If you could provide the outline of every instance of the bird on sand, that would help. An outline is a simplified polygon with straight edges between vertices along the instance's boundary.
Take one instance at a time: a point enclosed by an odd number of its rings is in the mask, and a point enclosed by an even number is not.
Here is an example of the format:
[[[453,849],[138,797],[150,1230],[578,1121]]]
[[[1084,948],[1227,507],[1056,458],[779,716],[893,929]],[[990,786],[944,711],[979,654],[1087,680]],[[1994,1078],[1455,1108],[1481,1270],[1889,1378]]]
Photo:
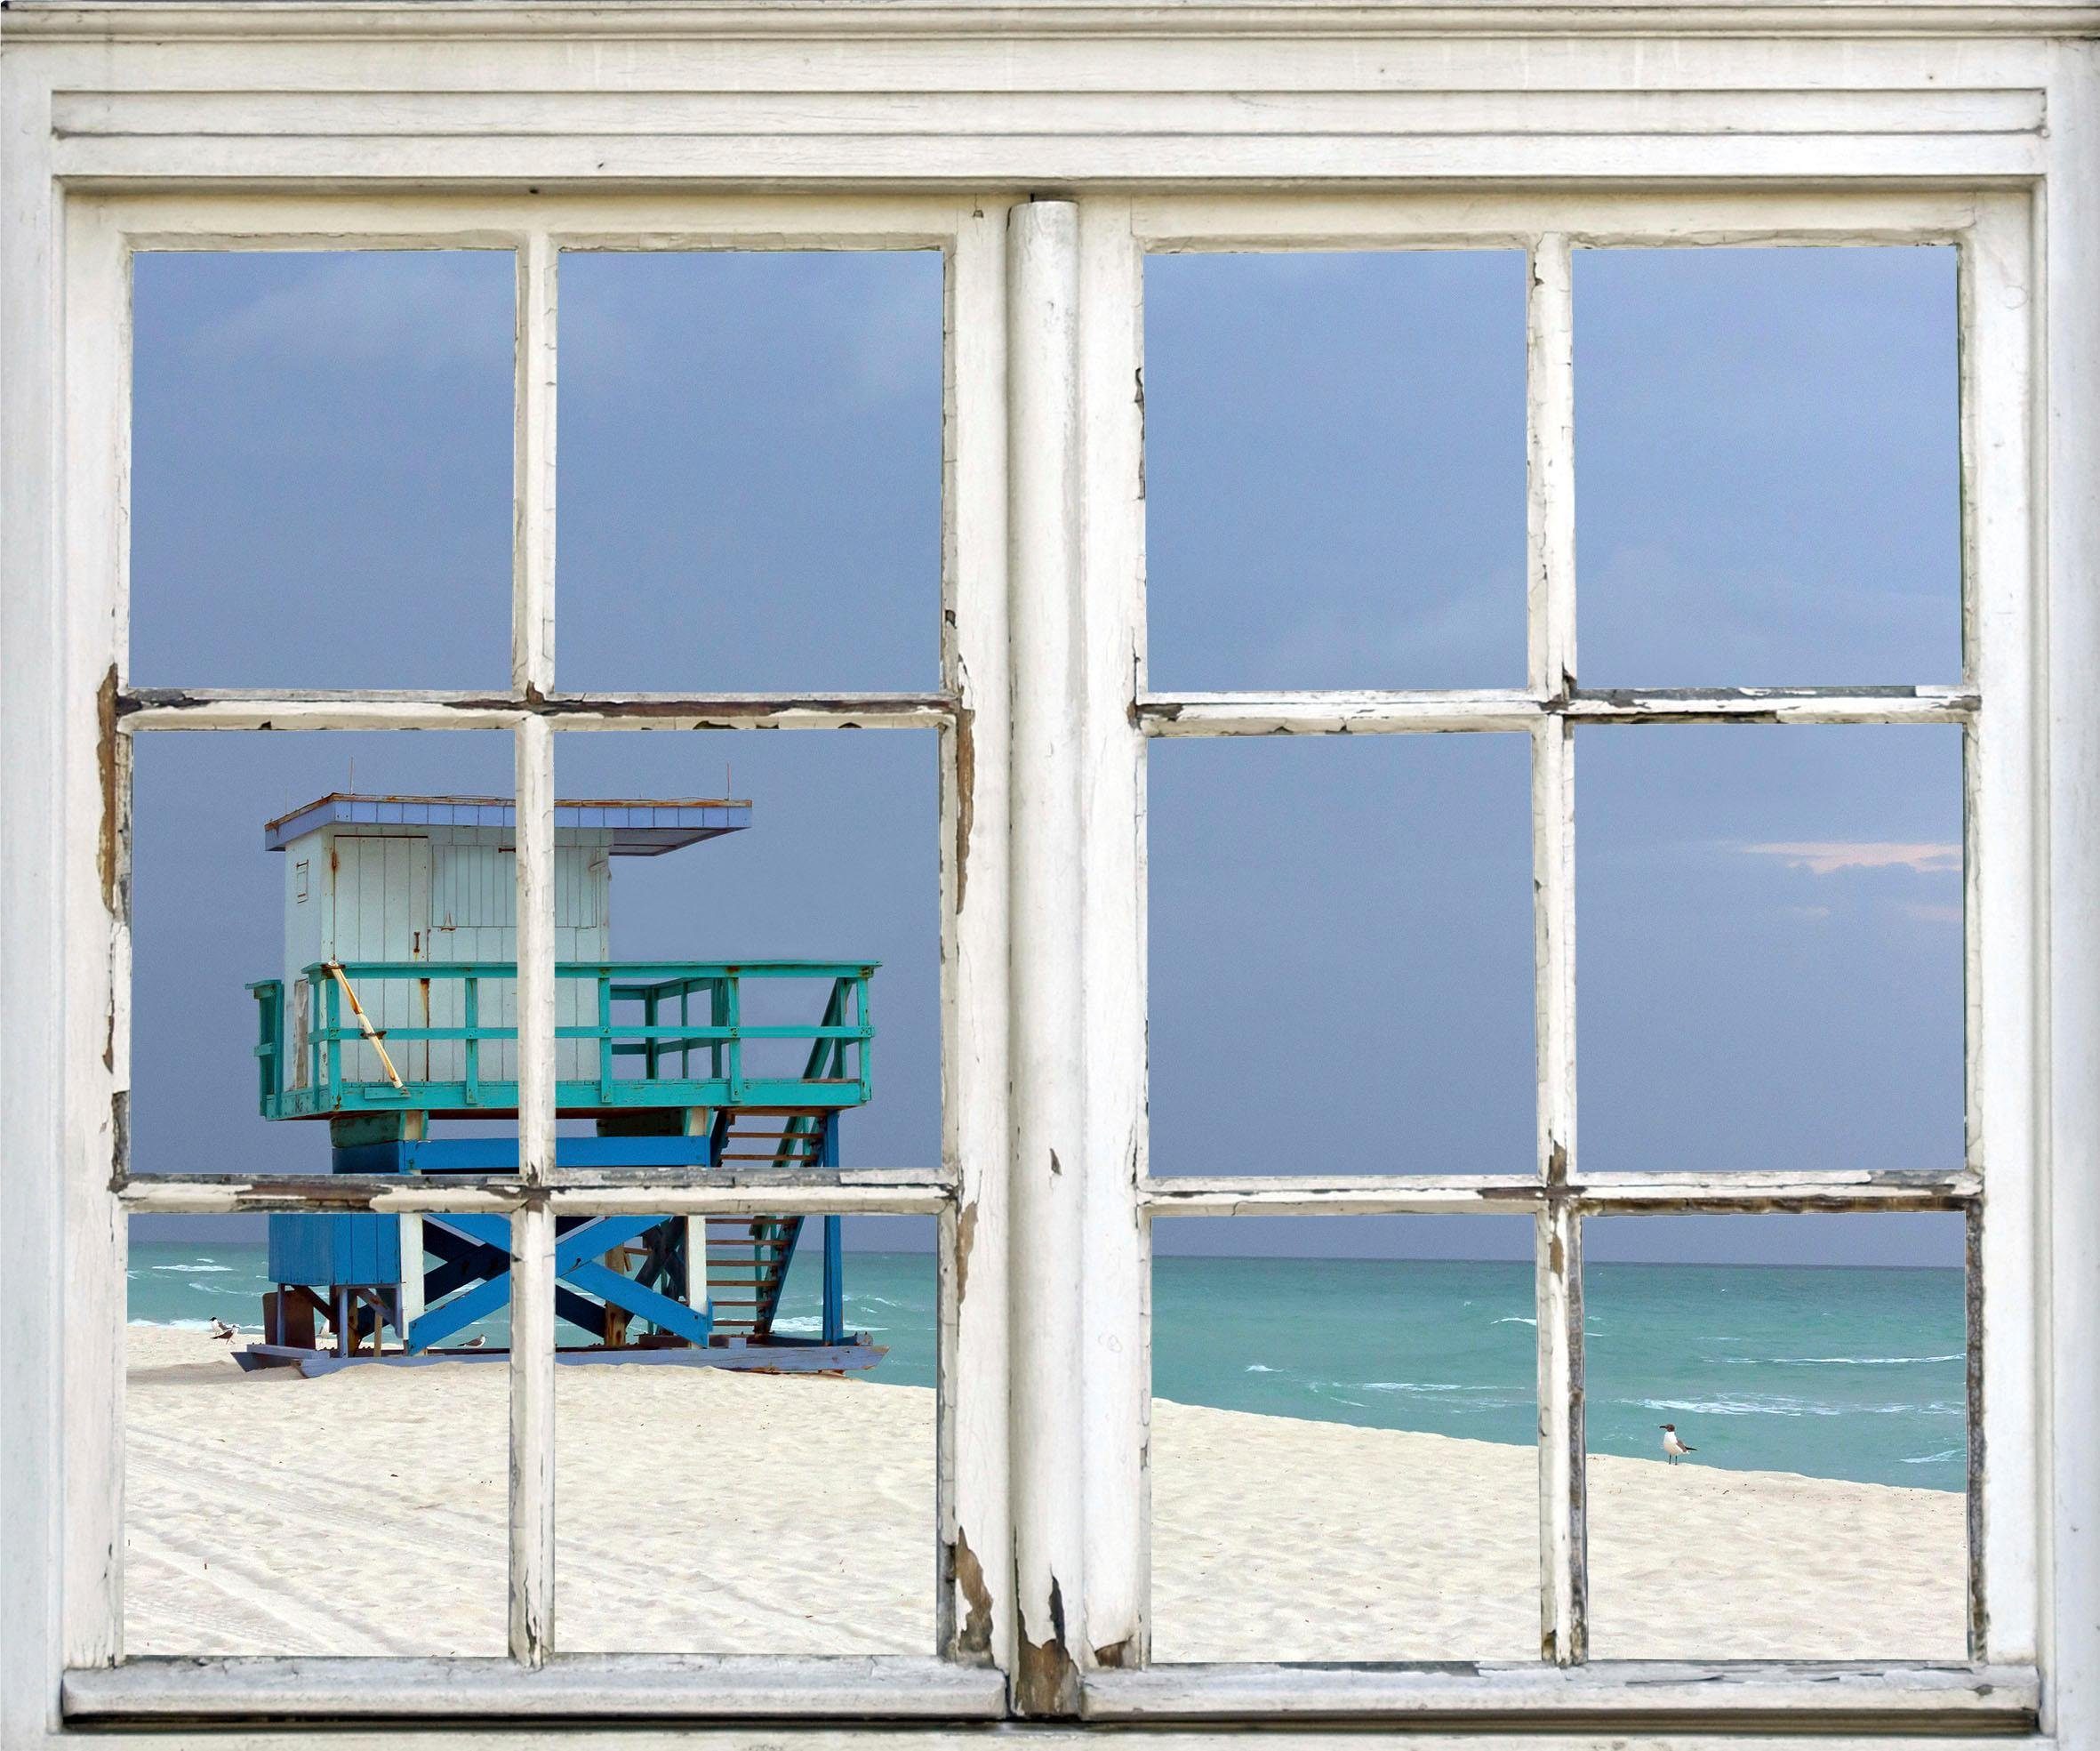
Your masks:
[[[1675,1465],[1681,1457],[1698,1450],[1684,1443],[1671,1423],[1660,1426],[1663,1433],[1662,1444],[1669,1464]]]
[[[221,1341],[229,1341],[236,1336],[236,1329],[214,1316],[211,1321],[211,1331],[213,1338]]]

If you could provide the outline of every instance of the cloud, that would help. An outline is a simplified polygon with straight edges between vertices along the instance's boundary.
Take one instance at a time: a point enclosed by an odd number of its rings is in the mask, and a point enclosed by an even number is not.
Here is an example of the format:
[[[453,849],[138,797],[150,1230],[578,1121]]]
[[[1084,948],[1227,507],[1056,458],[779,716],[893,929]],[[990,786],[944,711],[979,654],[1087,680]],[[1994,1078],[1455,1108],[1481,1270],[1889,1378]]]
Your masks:
[[[1310,605],[1270,647],[1263,663],[1276,686],[1334,687],[1337,671],[1372,663],[1402,687],[1447,687],[1473,682],[1497,654],[1522,655],[1522,574],[1513,572],[1498,576],[1440,580],[1401,596],[1368,588],[1331,608]]]
[[[1955,843],[1912,843],[1880,841],[1760,842],[1741,847],[1749,854],[1780,858],[1789,868],[1802,869],[1819,877],[1847,871],[1901,868],[1928,874],[1960,872],[1962,866],[1961,845]]]
[[[1659,674],[1674,670],[1685,679],[1846,684],[1868,673],[1928,672],[1949,660],[1956,621],[1955,586],[1921,584],[1902,566],[1885,574],[1831,576],[1806,560],[1775,552],[1765,559],[1730,560],[1702,551],[1694,531],[1675,540],[1624,544],[1607,550],[1594,564],[1598,580],[1583,600],[1600,644],[1616,654],[1615,666]]]
[[[672,252],[615,259],[601,256],[573,270],[561,336],[563,373],[591,395],[664,401],[787,398],[804,417],[825,420],[847,408],[910,397],[935,406],[942,386],[943,308],[939,257],[930,252]]]
[[[217,320],[203,326],[191,345],[199,357],[223,364],[252,359],[360,365],[407,365],[424,371],[455,365],[505,367],[512,357],[514,339],[509,300],[493,297],[492,268],[485,253],[373,252],[323,256],[305,271],[235,305]]]

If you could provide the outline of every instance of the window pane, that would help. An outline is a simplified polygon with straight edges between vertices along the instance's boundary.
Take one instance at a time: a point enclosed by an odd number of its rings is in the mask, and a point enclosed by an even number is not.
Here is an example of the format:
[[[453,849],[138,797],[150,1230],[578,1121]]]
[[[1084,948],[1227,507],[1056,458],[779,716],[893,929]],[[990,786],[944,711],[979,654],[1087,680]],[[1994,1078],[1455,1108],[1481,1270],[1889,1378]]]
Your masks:
[[[942,1161],[937,738],[932,731],[777,733],[645,731],[568,735],[557,742],[557,788],[563,799],[645,799],[730,805],[696,827],[672,829],[668,852],[638,842],[656,828],[557,824],[557,857],[569,836],[613,839],[604,858],[581,843],[565,848],[578,873],[576,927],[557,923],[557,956],[563,960],[714,964],[784,963],[736,979],[734,1013],[746,1027],[795,1029],[791,1037],[739,1040],[735,1065],[746,1078],[803,1079],[837,979],[833,969],[868,967],[868,1096],[838,1112],[838,1159],[851,1168],[933,1168]],[[696,988],[685,996],[661,995],[659,1024],[712,1023],[713,993]],[[563,1025],[596,1024],[595,992],[565,978]],[[695,1046],[677,1066],[660,1053],[655,1075],[714,1073],[714,1051]],[[581,1040],[565,1044],[565,1078],[598,1073]],[[645,1053],[622,1052],[613,1066],[621,1079],[649,1073]],[[644,1025],[640,995],[620,1001],[617,1025]],[[859,1042],[850,1043],[845,1067],[826,1065],[819,1076],[860,1075]],[[853,1022],[864,994],[849,980],[841,1016]],[[590,1131],[597,1119],[580,1109],[568,1129]],[[794,1106],[792,1090],[754,1103]],[[733,1071],[726,1045],[720,1073]]]
[[[485,1360],[410,1368],[373,1359],[373,1298],[349,1292],[359,1353],[336,1371],[306,1378],[290,1363],[298,1351],[314,1369],[334,1367],[328,1257],[349,1277],[376,1279],[369,1262],[400,1235],[399,1217],[132,1217],[125,1401],[124,1643],[127,1654],[503,1655],[506,1645],[508,1369]],[[389,1313],[400,1279],[360,1283],[389,1305],[379,1337],[390,1354],[401,1348]],[[319,1307],[287,1283],[312,1277]]]
[[[624,1349],[593,1348],[605,1336],[564,1321],[556,1329],[565,1362],[557,1370],[557,1616],[564,1646],[573,1650],[798,1654],[929,1653],[934,1651],[935,1234],[932,1218],[845,1219],[829,1262],[825,1217],[800,1220],[708,1219],[670,1239],[706,1271],[678,1300],[688,1309],[712,1310],[716,1343],[655,1347],[677,1335],[637,1314],[620,1335]],[[575,1286],[627,1297],[645,1273],[633,1258],[605,1264],[623,1280],[589,1279]],[[783,1248],[791,1262],[776,1301],[772,1289]]]
[[[559,743],[557,878],[560,1022],[581,1032],[559,1043],[563,1165],[614,1170],[670,1163],[748,1173],[779,1168],[933,1167],[941,1161],[937,740],[931,733],[757,735],[653,731],[565,736]],[[775,1653],[931,1652],[934,1636],[934,1225],[931,1218],[665,1217],[641,1203],[629,1215],[567,1225],[557,1238],[558,1610],[564,1646],[580,1650]],[[610,1041],[581,1033],[610,1016]]]
[[[355,1039],[357,1024],[340,987],[309,970],[332,959],[346,962],[348,981],[378,1026],[448,1025],[442,986],[360,968],[445,958],[430,874],[445,866],[446,827],[429,823],[453,797],[508,798],[513,780],[512,738],[500,732],[345,733],[219,732],[207,735],[142,735],[133,741],[132,1162],[140,1172],[328,1173],[332,1124],[384,1099],[385,1072],[371,1047],[342,1043],[333,1080],[349,1107],[321,1097],[333,1075],[323,1040],[331,1000],[344,1040]],[[492,959],[513,959],[509,852],[493,859],[477,921],[503,933],[485,943]],[[268,1028],[282,1049],[279,1119],[264,1116],[255,1048]],[[396,1067],[410,1081],[429,1073],[431,1046],[397,1040]],[[275,1015],[252,984],[279,983]]]
[[[1163,1660],[1534,1659],[1539,1635],[1533,1223],[1525,1217],[1177,1217],[1154,1224],[1151,1446],[1154,1659]]]
[[[1956,262],[1952,248],[1582,250],[1575,256],[1581,677],[1589,687],[1916,684],[1959,678],[1960,560]]]
[[[1151,1164],[1153,1172],[1531,1172],[1535,1159],[1528,745],[1522,736],[1481,735],[1162,740],[1152,744],[1149,778]]]
[[[935,253],[565,253],[560,260],[560,608],[557,671],[565,689],[707,691],[931,688],[937,685],[942,550],[942,257]]]
[[[130,677],[140,686],[335,687],[503,687],[509,671],[512,548],[514,256],[491,252],[142,253],[134,257]]]
[[[1964,1160],[1960,731],[1948,728],[1738,727],[1599,729],[1578,735],[1576,788],[1582,1162],[1587,1169],[1952,1169]]]
[[[1150,256],[1145,265],[1144,410],[1150,686],[1158,689],[1520,687],[1525,674],[1525,260],[1519,252],[1441,252]]]
[[[1965,1655],[1967,1378],[1962,1217],[1951,1215],[1608,1218],[1585,1224],[1585,1332],[1592,1654],[1598,1658],[1962,1659]],[[1671,1463],[1663,1426],[1691,1451]]]
[[[477,1361],[404,1369],[395,1361],[414,1337],[421,1220],[394,1214],[132,1218],[126,1429],[125,1647],[132,1653],[502,1655],[506,1646],[508,1370],[485,1364],[507,1337],[500,1308],[455,1333]],[[388,1034],[389,1058],[411,1089],[422,1092],[451,1047],[405,1033],[449,1018],[427,1000],[433,981],[383,969],[434,961],[430,853],[451,796],[500,796],[510,788],[511,738],[495,733],[219,735],[140,736],[134,747],[132,1165],[137,1171],[274,1174],[386,1169],[413,1125],[373,1047],[359,1043],[346,987]],[[341,984],[315,969],[333,960],[344,969]]]

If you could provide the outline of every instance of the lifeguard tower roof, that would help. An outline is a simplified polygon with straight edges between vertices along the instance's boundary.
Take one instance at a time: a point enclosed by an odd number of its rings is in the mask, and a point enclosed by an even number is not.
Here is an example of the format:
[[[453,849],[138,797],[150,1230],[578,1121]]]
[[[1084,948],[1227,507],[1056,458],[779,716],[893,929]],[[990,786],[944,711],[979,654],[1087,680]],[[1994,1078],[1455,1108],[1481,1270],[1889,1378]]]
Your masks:
[[[753,804],[747,799],[596,799],[557,800],[556,830],[594,830],[597,843],[614,855],[653,856],[749,827]],[[278,851],[298,839],[327,827],[461,827],[516,831],[515,803],[509,799],[461,796],[366,795],[338,792],[325,796],[265,823],[265,849]]]

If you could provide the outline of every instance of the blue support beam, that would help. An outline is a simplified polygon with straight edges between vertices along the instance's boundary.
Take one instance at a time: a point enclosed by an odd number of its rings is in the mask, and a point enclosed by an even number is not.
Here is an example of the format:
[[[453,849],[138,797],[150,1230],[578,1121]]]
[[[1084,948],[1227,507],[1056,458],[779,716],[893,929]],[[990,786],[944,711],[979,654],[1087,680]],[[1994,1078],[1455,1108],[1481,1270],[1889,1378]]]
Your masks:
[[[834,1345],[844,1342],[842,1229],[842,1219],[836,1215],[824,1217],[822,1337],[824,1344]]]

